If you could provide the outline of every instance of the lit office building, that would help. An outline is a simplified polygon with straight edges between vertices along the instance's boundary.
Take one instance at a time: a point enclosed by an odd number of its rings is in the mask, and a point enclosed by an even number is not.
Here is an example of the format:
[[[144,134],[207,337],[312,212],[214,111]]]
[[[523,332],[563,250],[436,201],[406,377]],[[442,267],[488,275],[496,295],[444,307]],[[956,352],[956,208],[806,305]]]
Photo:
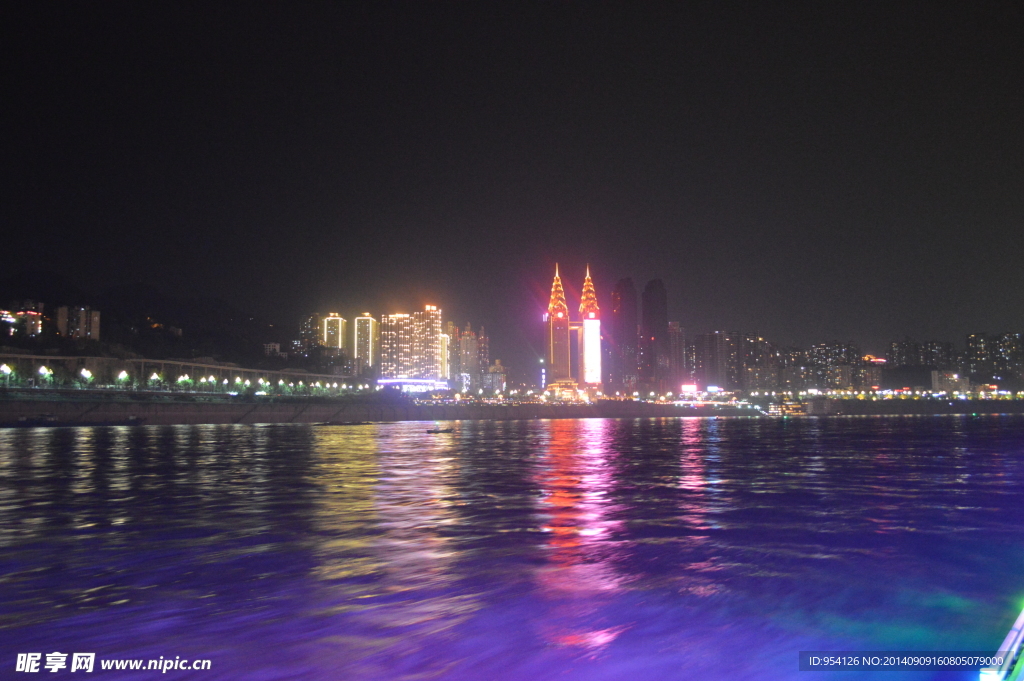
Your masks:
[[[571,380],[570,345],[570,331],[569,312],[556,263],[556,270],[552,286],[548,309],[544,320],[547,324],[546,352],[547,366],[546,380],[548,384]]]
[[[580,383],[598,387],[602,383],[601,356],[601,332],[600,313],[597,301],[595,289],[590,274],[588,265],[581,298],[580,313],[582,321],[582,326],[579,337]]]
[[[322,319],[322,332],[320,342],[324,347],[346,350],[347,346],[345,340],[347,336],[347,320],[341,317],[336,313],[331,313],[326,317]]]
[[[354,359],[364,367],[372,367],[378,364],[379,333],[377,320],[372,317],[367,311],[354,319]]]

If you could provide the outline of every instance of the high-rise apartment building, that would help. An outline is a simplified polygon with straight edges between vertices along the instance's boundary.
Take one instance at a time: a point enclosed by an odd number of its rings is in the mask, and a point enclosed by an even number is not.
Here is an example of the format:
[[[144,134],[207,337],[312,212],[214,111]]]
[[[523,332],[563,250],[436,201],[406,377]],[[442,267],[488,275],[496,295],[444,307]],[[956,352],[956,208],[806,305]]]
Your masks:
[[[331,313],[322,319],[321,327],[322,331],[320,340],[320,344],[326,347],[343,351],[347,350],[347,320],[336,313]]]
[[[953,344],[949,342],[937,341],[927,341],[922,343],[921,350],[922,363],[926,365],[934,367],[938,370],[948,370],[956,368],[958,361],[958,356]]]
[[[1024,373],[1024,334],[1018,333],[1004,333],[993,338],[995,378],[997,380],[1004,380],[1012,378],[1021,378]]]
[[[368,368],[377,366],[379,359],[379,334],[378,321],[365,311],[361,316],[356,317],[354,321],[354,349],[353,356],[357,363]]]
[[[481,372],[485,372],[491,366],[490,362],[489,339],[483,326],[481,326],[477,335],[478,355],[478,364]]]
[[[605,327],[608,351],[606,355],[609,359],[609,365],[606,371],[607,390],[632,392],[636,389],[639,376],[637,359],[638,349],[638,318],[637,295],[632,279],[628,278],[618,281],[612,293],[611,320]]]
[[[440,380],[443,372],[442,366],[444,359],[441,353],[442,313],[438,306],[427,305],[423,311],[414,313],[416,333],[414,345],[415,360],[419,377],[436,380]]]
[[[397,314],[383,315],[380,324],[381,347],[380,374],[383,378],[401,379],[408,378],[441,381],[442,372],[441,311],[435,306],[427,305],[423,311],[410,314]]]
[[[448,343],[448,376],[454,387],[458,386],[461,375],[461,330],[457,324],[451,320],[446,323],[446,334],[449,338]]]
[[[996,353],[993,340],[988,334],[982,333],[967,335],[965,361],[967,372],[971,374],[988,375],[993,373],[995,368],[994,357]]]
[[[472,331],[471,325],[467,322],[465,330],[460,335],[460,358],[459,362],[460,368],[459,382],[462,390],[477,390],[480,385],[479,343],[476,333]]]
[[[922,354],[922,348],[920,344],[908,338],[903,341],[891,342],[886,357],[888,367],[921,366],[924,364]]]
[[[321,340],[321,315],[318,313],[314,313],[304,319],[300,327],[300,343],[303,348],[308,349],[320,344]]]
[[[857,345],[851,342],[831,341],[833,342],[814,344],[807,353],[808,360],[815,365],[826,367],[832,367],[842,365],[849,365],[853,366],[861,364],[862,353]],[[920,346],[914,343],[914,351],[905,355],[909,358],[912,353],[915,364],[920,364]]]
[[[723,331],[716,331],[708,334],[698,334],[694,340],[694,353],[695,359],[694,378],[701,389],[705,389],[710,386],[726,388],[729,381],[730,333]]]
[[[381,351],[380,376],[386,378],[411,378],[413,373],[412,366],[412,346],[413,324],[412,315],[404,313],[382,315],[380,322],[380,337]]]
[[[442,359],[441,364],[441,372],[440,379],[446,381],[451,381],[452,377],[450,374],[450,365],[448,359],[450,352],[450,336],[443,332],[440,336],[440,355]]]
[[[659,278],[648,282],[642,295],[640,335],[640,381],[646,389],[659,390],[663,388],[668,376],[669,359],[668,354],[668,331],[667,294],[663,283]]]
[[[669,374],[668,381],[670,388],[674,391],[678,391],[681,384],[689,382],[687,375],[685,331],[679,321],[668,322],[668,344]]]

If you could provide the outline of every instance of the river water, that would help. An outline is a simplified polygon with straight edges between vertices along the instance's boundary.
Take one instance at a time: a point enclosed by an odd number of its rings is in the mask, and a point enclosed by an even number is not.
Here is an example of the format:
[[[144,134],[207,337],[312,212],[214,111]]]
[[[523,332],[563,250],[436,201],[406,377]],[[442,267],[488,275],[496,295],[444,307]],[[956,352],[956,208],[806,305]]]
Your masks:
[[[996,650],[1024,603],[1024,423],[1021,415],[767,419],[746,418],[455,422],[452,434],[426,435],[432,424],[115,427],[0,429],[0,678],[14,671],[17,653],[96,652],[96,673],[113,679],[155,678],[156,671],[102,671],[101,659],[209,659],[209,671],[167,671],[168,676],[201,679],[527,679],[967,679],[976,673],[798,672],[799,650]]]

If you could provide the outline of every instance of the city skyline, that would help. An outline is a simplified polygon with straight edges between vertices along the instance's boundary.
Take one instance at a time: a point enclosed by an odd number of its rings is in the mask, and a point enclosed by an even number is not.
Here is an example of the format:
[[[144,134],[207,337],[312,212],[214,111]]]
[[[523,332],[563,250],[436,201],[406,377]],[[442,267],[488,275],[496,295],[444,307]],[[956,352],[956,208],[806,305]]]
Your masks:
[[[574,288],[591,264],[600,309],[609,310],[616,281],[663,281],[670,318],[695,333],[742,328],[788,345],[842,338],[876,354],[901,336],[962,342],[969,333],[1011,331],[1024,326],[1024,276],[1015,256],[1020,250],[1024,102],[1013,17],[986,7],[930,8],[843,7],[794,2],[784,7],[643,9],[564,3],[443,10],[434,5],[236,9],[150,6],[123,13],[117,6],[9,7],[3,40],[11,55],[5,90],[18,105],[5,113],[11,149],[2,162],[10,199],[0,206],[11,270],[54,270],[94,293],[118,284],[158,286],[172,296],[208,295],[289,326],[311,310],[343,314],[419,308],[433,302],[490,330],[496,354],[521,367],[544,353],[529,323],[546,307],[550,274],[557,259]]]

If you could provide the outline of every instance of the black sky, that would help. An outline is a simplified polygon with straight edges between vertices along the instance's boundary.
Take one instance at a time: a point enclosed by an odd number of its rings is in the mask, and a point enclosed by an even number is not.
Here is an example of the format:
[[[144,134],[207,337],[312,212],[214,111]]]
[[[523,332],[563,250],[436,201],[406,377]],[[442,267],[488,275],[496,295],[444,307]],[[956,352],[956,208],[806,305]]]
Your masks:
[[[876,352],[898,337],[962,341],[968,331],[1024,331],[1024,48],[1021,4],[923,3],[428,3],[120,4],[106,3],[8,3],[3,11],[3,197],[0,204],[4,269],[55,269],[93,291],[124,281],[146,281],[175,296],[202,291],[283,322],[314,310],[391,312],[434,302],[456,319],[489,326],[495,355],[520,366],[533,360],[528,347],[557,260],[576,296],[588,261],[603,305],[618,277],[665,280],[671,316],[693,332],[725,329],[754,330],[786,344],[851,339]]]

